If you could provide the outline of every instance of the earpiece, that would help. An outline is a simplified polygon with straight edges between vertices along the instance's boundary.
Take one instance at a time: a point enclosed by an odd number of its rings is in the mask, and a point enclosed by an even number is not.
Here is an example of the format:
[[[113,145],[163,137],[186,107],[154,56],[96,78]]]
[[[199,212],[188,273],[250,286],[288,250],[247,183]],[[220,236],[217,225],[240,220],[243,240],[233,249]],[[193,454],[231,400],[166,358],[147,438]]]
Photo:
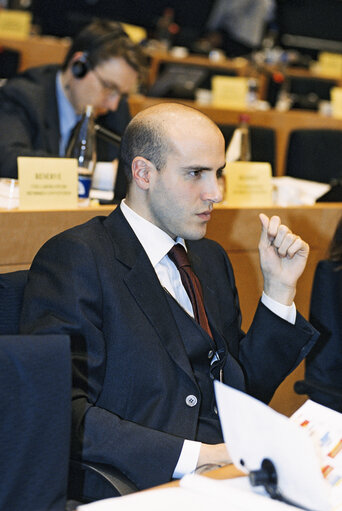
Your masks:
[[[91,68],[91,65],[88,56],[88,52],[84,52],[81,56],[72,63],[71,69],[72,73],[75,78],[80,79],[84,77],[88,73]]]

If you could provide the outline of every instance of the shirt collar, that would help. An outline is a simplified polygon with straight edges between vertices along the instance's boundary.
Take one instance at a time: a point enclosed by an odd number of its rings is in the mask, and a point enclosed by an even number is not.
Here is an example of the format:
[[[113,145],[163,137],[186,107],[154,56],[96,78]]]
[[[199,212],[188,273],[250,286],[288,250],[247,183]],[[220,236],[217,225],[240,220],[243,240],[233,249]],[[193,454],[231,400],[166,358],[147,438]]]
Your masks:
[[[186,250],[185,242],[183,238],[177,237],[176,242],[165,232],[161,229],[139,215],[127,205],[124,198],[120,205],[122,212],[139,240],[151,262],[152,266],[155,267],[167,254],[172,247],[177,243],[182,244]]]
[[[62,72],[58,71],[56,78],[56,89],[57,101],[59,117],[59,125],[61,138],[60,141],[60,154],[64,155],[66,147],[65,146],[69,139],[70,134],[72,130],[81,117],[76,113],[72,105],[65,94],[62,84]]]

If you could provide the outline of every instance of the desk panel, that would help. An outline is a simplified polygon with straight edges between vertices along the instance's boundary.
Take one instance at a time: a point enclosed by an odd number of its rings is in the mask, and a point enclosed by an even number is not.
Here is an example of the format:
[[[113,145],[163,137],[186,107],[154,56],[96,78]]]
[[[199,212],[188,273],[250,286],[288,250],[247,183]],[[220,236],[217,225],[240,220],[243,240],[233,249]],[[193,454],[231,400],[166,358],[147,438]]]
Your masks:
[[[311,290],[314,272],[318,261],[326,256],[327,249],[337,224],[342,214],[342,204],[321,204],[309,207],[269,208],[231,208],[217,207],[209,224],[207,236],[219,242],[229,254],[234,268],[243,316],[243,328],[247,329],[253,317],[262,289],[262,277],[259,267],[258,244],[260,229],[258,214],[262,211],[269,215],[278,214],[289,227],[309,243],[311,250],[308,264],[299,282],[296,299],[296,306],[304,316],[308,317]],[[97,215],[107,215],[112,211],[112,207],[103,207],[61,211],[0,211],[0,272],[28,268],[36,252],[45,241],[54,235],[68,228],[84,222]],[[285,380],[276,393],[271,403],[272,407],[288,416],[305,401],[305,397],[297,396],[293,391],[293,382],[303,378],[303,364]]]
[[[19,70],[23,71],[31,67],[40,66],[40,65],[62,63],[70,45],[70,38],[59,38],[51,36],[43,36],[31,35],[27,39],[19,40],[1,37],[0,38],[0,46],[13,49],[20,52],[20,65]]]

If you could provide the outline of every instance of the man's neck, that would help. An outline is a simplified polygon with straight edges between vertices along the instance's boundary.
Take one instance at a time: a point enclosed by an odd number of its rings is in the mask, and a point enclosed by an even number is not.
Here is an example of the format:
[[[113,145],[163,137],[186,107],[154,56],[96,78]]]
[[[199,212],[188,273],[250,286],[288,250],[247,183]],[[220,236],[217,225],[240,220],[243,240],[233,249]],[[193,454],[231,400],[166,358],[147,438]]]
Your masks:
[[[67,69],[61,72],[61,83],[63,91],[66,97],[74,109],[76,111],[72,101],[71,92],[71,80],[72,78],[69,69]]]

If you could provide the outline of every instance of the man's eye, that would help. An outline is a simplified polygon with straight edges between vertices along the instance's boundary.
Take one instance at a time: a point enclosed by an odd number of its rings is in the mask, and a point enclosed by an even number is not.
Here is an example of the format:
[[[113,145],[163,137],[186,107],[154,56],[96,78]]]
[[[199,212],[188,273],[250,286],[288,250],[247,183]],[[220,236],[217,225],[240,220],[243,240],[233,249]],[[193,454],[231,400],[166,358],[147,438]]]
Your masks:
[[[201,171],[199,170],[193,170],[189,172],[189,175],[193,177],[199,177],[201,173]]]

